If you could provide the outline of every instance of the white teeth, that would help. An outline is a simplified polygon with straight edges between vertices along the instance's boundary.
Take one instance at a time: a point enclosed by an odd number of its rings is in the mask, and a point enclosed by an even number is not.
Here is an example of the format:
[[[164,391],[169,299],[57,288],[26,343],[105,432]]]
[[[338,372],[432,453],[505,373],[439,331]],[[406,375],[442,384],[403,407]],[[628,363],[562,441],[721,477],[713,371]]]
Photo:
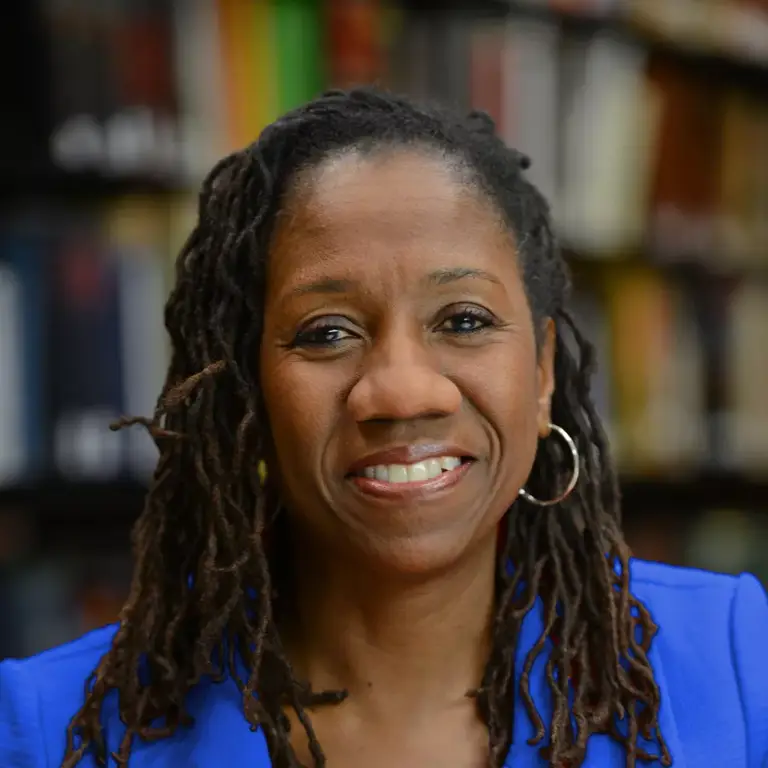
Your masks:
[[[387,469],[388,473],[388,479],[390,483],[404,483],[408,482],[408,467],[405,465],[389,465]]]
[[[461,465],[461,459],[454,456],[446,456],[438,458],[431,458],[424,461],[406,465],[400,464],[368,466],[364,468],[363,473],[364,477],[390,483],[422,482],[437,477],[444,471],[452,471]]]
[[[429,479],[428,468],[426,462],[419,462],[407,467],[408,482],[415,482],[424,481]]]

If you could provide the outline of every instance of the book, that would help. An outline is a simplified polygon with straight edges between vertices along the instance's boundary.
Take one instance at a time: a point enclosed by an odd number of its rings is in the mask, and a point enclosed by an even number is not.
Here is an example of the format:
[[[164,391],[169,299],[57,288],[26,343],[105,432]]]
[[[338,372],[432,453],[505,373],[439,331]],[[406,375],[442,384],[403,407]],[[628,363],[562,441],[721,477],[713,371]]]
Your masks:
[[[111,480],[121,476],[124,459],[122,439],[109,431],[109,425],[124,413],[125,400],[119,302],[119,275],[115,261],[105,257],[97,222],[87,217],[70,221],[63,227],[50,259],[52,287],[47,346],[48,365],[47,394],[53,455],[52,467],[56,473],[73,480]]]
[[[9,265],[0,262],[0,487],[19,480],[28,470],[29,463],[26,431],[24,423],[24,373],[23,356],[24,342],[22,334],[22,291],[19,277]]]

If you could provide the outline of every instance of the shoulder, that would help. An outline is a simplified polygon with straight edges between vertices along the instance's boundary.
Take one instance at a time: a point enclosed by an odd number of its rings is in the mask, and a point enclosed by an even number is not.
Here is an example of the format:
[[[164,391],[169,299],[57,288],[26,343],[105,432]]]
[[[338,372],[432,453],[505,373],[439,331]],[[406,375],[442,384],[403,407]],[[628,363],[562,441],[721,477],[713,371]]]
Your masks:
[[[631,559],[630,564],[630,574],[632,585],[636,590],[661,601],[670,600],[674,602],[680,599],[705,599],[714,595],[732,595],[742,576],[717,573],[705,570],[675,566],[636,559]],[[755,578],[748,575],[749,580]]]
[[[671,629],[678,625],[687,627],[689,632],[713,623],[719,625],[725,622],[734,629],[734,638],[742,631],[754,629],[768,621],[768,596],[756,578],[746,573],[735,576],[632,559],[630,568],[631,590],[646,606],[659,624],[663,623]]]
[[[630,568],[631,588],[634,595],[643,602],[659,626],[659,638],[670,644],[696,637],[696,647],[702,650],[709,646],[714,650],[725,653],[734,664],[757,661],[750,654],[753,642],[757,647],[763,647],[768,629],[768,596],[758,580],[750,574],[746,573],[736,576],[633,560]]]
[[[730,718],[742,729],[751,765],[762,765],[768,758],[768,665],[764,654],[768,645],[768,596],[758,580],[750,574],[732,576],[633,560],[630,571],[632,592],[648,609],[659,629],[654,643],[667,685],[673,708],[688,708],[713,722]]]
[[[88,680],[102,658],[111,649],[117,626],[109,626],[88,634],[73,642],[24,660],[8,660],[0,663],[0,768],[60,768],[65,751],[68,725],[83,704]],[[131,752],[130,766],[238,765],[244,753],[249,755],[249,764],[257,768],[270,765],[265,738],[261,730],[253,731],[242,714],[242,695],[235,681],[228,677],[220,682],[210,679],[200,682],[189,693],[187,705],[196,727],[178,730],[173,736],[159,741],[135,740]],[[117,693],[112,691],[104,703],[101,719],[107,753],[117,751],[125,730],[119,714]],[[78,768],[97,768],[96,758],[89,754],[78,764]]]
[[[104,654],[109,650],[116,627],[110,626],[92,632],[73,642],[24,660],[7,660],[0,663],[0,765],[19,766],[30,768],[59,765],[64,752],[67,725],[83,703],[86,681]]]

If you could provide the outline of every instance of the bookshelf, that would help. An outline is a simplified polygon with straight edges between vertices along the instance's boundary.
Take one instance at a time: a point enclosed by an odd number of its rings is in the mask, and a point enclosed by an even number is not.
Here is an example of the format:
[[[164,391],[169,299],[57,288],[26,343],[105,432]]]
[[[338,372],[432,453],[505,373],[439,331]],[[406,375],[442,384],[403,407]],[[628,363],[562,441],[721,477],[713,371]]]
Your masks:
[[[188,192],[188,188],[183,181],[164,178],[155,178],[144,176],[120,176],[112,177],[95,172],[84,172],[70,173],[52,170],[45,170],[31,174],[11,173],[5,174],[0,179],[0,205],[7,207],[20,201],[63,200],[88,202],[90,200],[109,199],[130,196],[136,196],[176,194]]]
[[[690,71],[697,71],[721,81],[732,81],[749,88],[764,88],[768,79],[768,44],[761,40],[758,52],[748,52],[736,41],[718,40],[711,32],[712,22],[707,20],[709,39],[695,31],[703,22],[693,17],[712,11],[711,20],[715,16],[714,3],[696,3],[692,6],[684,0],[678,7],[689,6],[688,10],[679,11],[682,20],[677,22],[678,29],[669,29],[670,23],[665,24],[660,4],[637,2],[633,13],[633,3],[621,2],[595,3],[543,2],[519,0],[484,0],[475,4],[465,0],[454,0],[446,5],[456,10],[494,18],[515,17],[532,19],[558,25],[567,34],[589,37],[599,34],[606,34],[623,41],[643,46],[656,54],[676,62]],[[427,0],[413,0],[408,4],[421,12],[430,12],[434,9]],[[685,34],[685,15],[692,19],[689,33]]]
[[[533,177],[553,202],[561,240],[575,272],[575,310],[601,355],[594,389],[619,459],[628,532],[640,554],[705,566],[762,570],[764,558],[743,553],[736,537],[768,552],[768,346],[768,33],[768,4],[762,0],[712,2],[675,0],[674,6],[640,0],[459,0],[436,5],[425,0],[285,0],[250,4],[232,0],[124,0],[120,3],[24,3],[14,0],[0,34],[0,84],[13,118],[0,129],[0,538],[18,543],[0,550],[0,609],[57,581],[67,586],[49,610],[68,604],[77,622],[53,622],[61,634],[27,635],[0,649],[0,657],[62,638],[109,616],[125,583],[128,531],[141,507],[154,449],[139,431],[117,435],[106,432],[107,421],[123,412],[149,413],[162,380],[167,350],[161,327],[162,299],[170,284],[172,259],[193,222],[195,191],[204,172],[223,154],[250,141],[264,124],[329,85],[376,81],[419,97],[435,97],[461,108],[481,107],[494,115],[505,138],[534,157]],[[732,559],[718,560],[710,543],[731,530]],[[719,17],[704,30],[698,22],[703,4]],[[20,77],[18,61],[30,61]]]
[[[116,531],[115,540],[119,543],[142,509],[146,485],[140,482],[123,480],[108,483],[52,481],[30,485],[18,485],[0,490],[0,509],[21,510],[40,532],[38,539],[47,542],[46,547],[53,548],[67,538],[79,540],[81,527],[92,539],[99,542]],[[628,475],[624,477],[622,488],[625,517],[639,518],[651,508],[679,515],[696,515],[698,510],[710,507],[730,507],[747,510],[757,507],[768,508],[768,480],[735,474],[721,473],[704,475],[696,474],[677,478],[669,477],[652,479]]]

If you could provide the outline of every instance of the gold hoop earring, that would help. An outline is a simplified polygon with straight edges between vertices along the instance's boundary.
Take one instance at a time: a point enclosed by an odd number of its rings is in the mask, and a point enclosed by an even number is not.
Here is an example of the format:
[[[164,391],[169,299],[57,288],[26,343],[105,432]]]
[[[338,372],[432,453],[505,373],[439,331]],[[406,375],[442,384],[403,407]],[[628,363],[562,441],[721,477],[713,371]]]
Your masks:
[[[573,471],[569,482],[562,494],[550,500],[539,500],[533,496],[523,488],[519,490],[519,495],[532,504],[541,507],[548,507],[553,506],[565,500],[571,493],[574,489],[578,481],[580,472],[580,463],[578,451],[575,442],[565,429],[550,423],[549,426],[551,431],[557,434],[565,443],[570,450],[573,462]]]

